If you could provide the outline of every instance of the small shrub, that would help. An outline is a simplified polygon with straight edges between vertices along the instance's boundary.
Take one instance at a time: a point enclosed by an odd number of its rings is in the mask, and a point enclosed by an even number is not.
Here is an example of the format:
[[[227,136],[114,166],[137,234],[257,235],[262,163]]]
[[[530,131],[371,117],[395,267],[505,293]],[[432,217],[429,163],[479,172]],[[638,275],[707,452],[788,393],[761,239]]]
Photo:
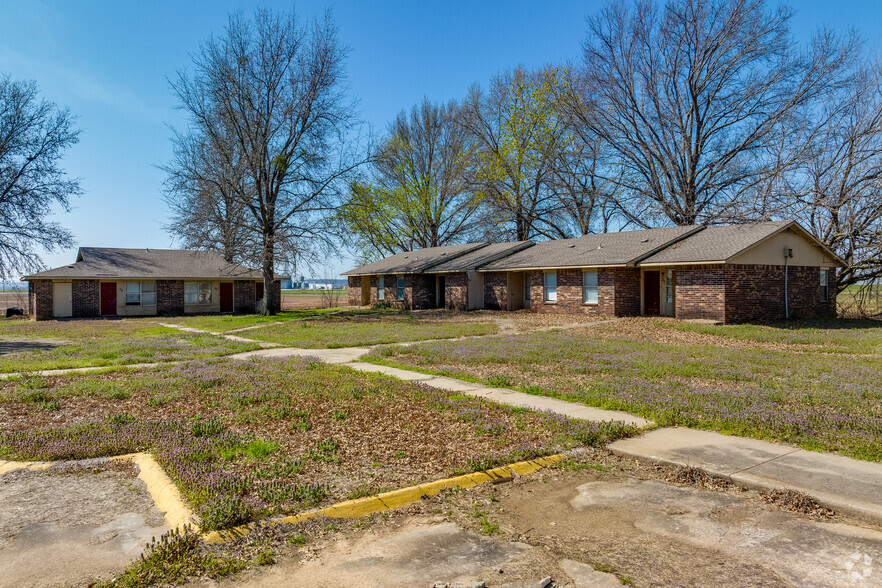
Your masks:
[[[59,402],[56,400],[50,400],[45,402],[41,402],[37,405],[39,409],[50,412],[54,411],[58,411],[60,408]]]
[[[494,375],[487,378],[486,381],[490,386],[499,387],[509,387],[511,384],[509,380],[505,377],[500,375]]]
[[[118,426],[124,426],[132,423],[137,419],[132,415],[124,412],[119,414],[113,415],[106,417],[106,422],[111,425]]]
[[[334,421],[340,421],[345,420],[348,416],[346,412],[338,410],[334,410],[331,414],[331,419]]]
[[[26,391],[18,393],[18,400],[23,403],[38,404],[45,403],[54,400],[48,389],[26,389]]]
[[[244,452],[249,458],[256,460],[261,460],[266,458],[278,449],[279,445],[276,443],[259,440],[256,440],[251,442],[245,447]]]
[[[215,437],[221,434],[225,430],[225,426],[215,417],[204,419],[201,418],[192,424],[191,433],[196,437]]]
[[[275,563],[275,554],[273,550],[269,548],[265,548],[258,553],[255,558],[255,563],[259,566],[271,565]]]
[[[247,523],[257,517],[264,510],[263,505],[256,501],[233,495],[220,495],[212,498],[199,509],[198,514],[201,521],[200,527],[204,531],[223,529]]]
[[[395,457],[400,459],[404,459],[408,457],[408,455],[406,452],[402,451],[398,451],[395,453]]]
[[[298,532],[291,536],[287,538],[286,543],[293,545],[301,546],[307,544],[307,538],[303,534]]]

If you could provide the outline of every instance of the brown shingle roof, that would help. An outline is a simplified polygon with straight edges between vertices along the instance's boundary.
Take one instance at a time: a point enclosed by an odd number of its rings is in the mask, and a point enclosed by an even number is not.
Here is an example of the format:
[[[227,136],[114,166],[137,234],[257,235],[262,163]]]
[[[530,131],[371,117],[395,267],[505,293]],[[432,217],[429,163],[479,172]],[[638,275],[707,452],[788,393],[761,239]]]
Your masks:
[[[431,268],[428,273],[453,272],[461,272],[475,269],[507,256],[511,255],[534,245],[532,241],[520,241],[516,242],[492,244],[443,262]]]
[[[746,224],[708,227],[703,230],[667,247],[642,261],[641,264],[653,264],[662,263],[667,264],[724,261],[747,249],[779,231],[796,224],[794,221],[787,220]]]
[[[690,234],[702,229],[698,226],[686,226],[588,235],[573,239],[556,240],[543,242],[481,268],[487,271],[544,268],[610,266],[633,265],[642,258]]]
[[[485,242],[427,248],[411,252],[403,252],[343,273],[344,276],[389,274],[404,273],[421,273],[442,263],[460,256],[490,245]]]
[[[262,272],[227,262],[217,252],[187,250],[131,249],[83,247],[79,249],[76,263],[25,276],[22,280],[41,279],[252,279],[258,280],[262,278]],[[277,275],[276,279],[284,278]]]

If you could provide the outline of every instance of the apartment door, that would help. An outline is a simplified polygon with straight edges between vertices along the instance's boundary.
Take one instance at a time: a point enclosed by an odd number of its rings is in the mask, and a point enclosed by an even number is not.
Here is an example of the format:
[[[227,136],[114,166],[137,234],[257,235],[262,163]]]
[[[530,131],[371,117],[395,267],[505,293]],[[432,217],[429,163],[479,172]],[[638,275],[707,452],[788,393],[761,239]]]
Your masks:
[[[102,282],[100,285],[100,312],[102,316],[115,316],[117,313],[117,298],[116,283]]]
[[[446,277],[443,275],[438,275],[436,278],[436,308],[446,308],[446,298],[445,294],[446,290]]]
[[[513,311],[524,308],[524,301],[523,297],[524,291],[524,274],[521,272],[507,272],[507,291],[508,295],[507,306],[507,310]]]
[[[53,285],[53,316],[57,318],[72,317],[72,286],[71,282],[55,282]]]
[[[643,291],[644,303],[644,314],[648,316],[658,316],[660,313],[660,271],[645,271],[643,275],[644,277],[644,287]]]
[[[220,282],[220,312],[233,312],[233,284],[230,282]]]
[[[363,276],[361,279],[361,305],[366,306],[370,305],[370,298],[371,294],[370,287],[370,276]]]

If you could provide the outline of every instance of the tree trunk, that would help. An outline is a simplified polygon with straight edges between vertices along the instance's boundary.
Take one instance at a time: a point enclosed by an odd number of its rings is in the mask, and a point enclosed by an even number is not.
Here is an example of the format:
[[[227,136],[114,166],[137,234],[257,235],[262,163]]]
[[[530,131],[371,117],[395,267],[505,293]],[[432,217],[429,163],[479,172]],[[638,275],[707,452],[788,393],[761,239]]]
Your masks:
[[[274,288],[274,234],[272,230],[265,230],[263,237],[262,269],[264,286],[264,294],[263,303],[259,314],[266,316],[276,315],[279,311],[280,301],[276,299]]]

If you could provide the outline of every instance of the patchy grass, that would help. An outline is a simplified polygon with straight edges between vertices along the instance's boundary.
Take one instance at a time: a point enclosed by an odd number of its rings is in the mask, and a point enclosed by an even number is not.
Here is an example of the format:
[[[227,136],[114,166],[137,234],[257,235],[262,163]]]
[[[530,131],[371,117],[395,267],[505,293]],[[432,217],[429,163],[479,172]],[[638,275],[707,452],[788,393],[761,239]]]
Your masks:
[[[247,315],[205,315],[178,317],[171,317],[165,322],[221,333],[244,328],[267,325],[279,322],[295,321],[307,319],[308,320],[342,310],[338,308],[305,309],[283,310],[273,316]]]
[[[622,410],[646,417],[666,426],[677,425],[717,430],[725,433],[789,442],[811,450],[835,451],[861,459],[882,462],[882,390],[879,386],[882,364],[881,358],[703,345],[672,345],[645,339],[599,338],[595,332],[554,331],[449,342],[434,342],[374,349],[365,360],[489,383],[505,380],[513,387],[528,393],[558,397],[608,409]]]
[[[306,348],[330,348],[349,347],[434,339],[441,339],[494,334],[499,330],[496,322],[476,322],[453,315],[442,320],[437,320],[437,314],[429,315],[431,318],[395,311],[379,314],[346,314],[310,321],[293,321],[278,325],[271,325],[248,332],[248,337],[262,341],[277,343],[287,346]]]
[[[420,385],[316,362],[308,358],[239,361],[225,360],[196,361],[139,372],[9,381],[0,386],[0,459],[48,460],[86,458],[150,450],[201,518],[203,529],[224,528],[275,513],[290,512],[339,501],[369,489],[408,486],[459,472],[472,471],[557,452],[578,445],[597,445],[637,432],[621,423],[590,423],[543,412],[510,410],[479,399],[450,394]],[[47,414],[30,399],[36,390],[41,402],[56,401],[59,409]],[[176,398],[159,406],[151,400],[172,390]],[[344,420],[328,416],[345,412]],[[107,394],[111,387],[122,394]]]
[[[833,353],[868,354],[882,354],[882,321],[850,319],[830,319],[828,320],[808,320],[774,323],[766,325],[752,324],[726,325],[704,325],[679,322],[657,322],[656,325],[688,332],[716,335],[739,340],[779,343],[810,347],[810,351]]]
[[[235,342],[209,334],[189,334],[158,325],[145,319],[109,320],[43,321],[8,321],[0,323],[0,341],[7,342],[16,341],[46,343],[54,346],[0,356],[0,373],[23,371],[121,365],[182,360],[212,357],[257,349],[257,344]]]

